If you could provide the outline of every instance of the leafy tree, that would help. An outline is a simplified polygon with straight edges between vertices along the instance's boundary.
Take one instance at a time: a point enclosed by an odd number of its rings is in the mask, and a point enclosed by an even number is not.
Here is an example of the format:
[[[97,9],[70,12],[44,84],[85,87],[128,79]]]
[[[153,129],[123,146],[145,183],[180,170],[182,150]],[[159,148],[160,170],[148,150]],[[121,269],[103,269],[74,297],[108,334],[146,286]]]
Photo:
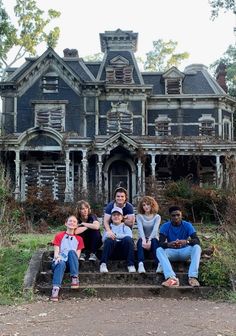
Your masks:
[[[6,72],[6,68],[11,66],[27,55],[36,55],[36,47],[41,43],[46,43],[49,47],[55,48],[59,37],[60,31],[59,27],[55,27],[47,33],[45,31],[52,20],[60,16],[60,12],[50,9],[48,11],[46,17],[44,11],[38,8],[35,0],[16,0],[16,4],[14,8],[14,12],[17,22],[16,27],[14,27],[9,16],[3,6],[2,0],[0,0],[0,72],[1,70],[0,76],[4,79]],[[9,52],[14,50],[14,56],[10,59]]]
[[[226,51],[221,58],[213,63],[210,67],[210,69],[214,71],[216,74],[216,70],[220,63],[223,63],[226,67],[226,82],[228,89],[228,93],[232,96],[236,97],[236,46],[230,45]]]
[[[153,41],[153,50],[149,51],[146,55],[146,60],[144,63],[144,69],[147,71],[164,71],[168,69],[172,66],[174,66],[178,67],[181,63],[181,62],[189,57],[189,53],[187,52],[179,53],[175,53],[176,48],[178,44],[178,42],[170,40],[166,42],[161,39],[160,39],[156,41]]]
[[[211,18],[214,20],[217,16],[218,18],[219,12],[220,10],[231,11],[236,12],[236,7],[235,0],[209,0],[210,6],[212,7]]]
[[[92,55],[88,55],[83,57],[83,60],[86,62],[98,62],[102,61],[103,57],[103,53],[99,52],[101,53],[96,53]]]

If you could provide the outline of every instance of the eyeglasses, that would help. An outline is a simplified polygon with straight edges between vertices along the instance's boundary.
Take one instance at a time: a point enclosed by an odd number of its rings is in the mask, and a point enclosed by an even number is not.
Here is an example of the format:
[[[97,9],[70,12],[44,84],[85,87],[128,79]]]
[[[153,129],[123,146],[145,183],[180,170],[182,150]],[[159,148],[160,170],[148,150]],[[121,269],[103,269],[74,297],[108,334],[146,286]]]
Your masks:
[[[180,214],[171,214],[171,217],[180,217],[182,215]]]

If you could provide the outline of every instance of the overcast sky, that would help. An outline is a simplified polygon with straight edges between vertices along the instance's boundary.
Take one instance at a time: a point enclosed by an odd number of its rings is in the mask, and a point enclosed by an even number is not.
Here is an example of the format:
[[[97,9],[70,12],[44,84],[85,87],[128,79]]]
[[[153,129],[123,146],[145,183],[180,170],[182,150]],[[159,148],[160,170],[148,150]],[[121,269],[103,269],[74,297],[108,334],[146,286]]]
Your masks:
[[[221,12],[219,17],[213,21],[210,18],[211,10],[208,0],[137,0],[118,0],[114,1],[108,0],[37,0],[37,4],[41,9],[46,10],[49,8],[58,9],[61,13],[61,18],[54,22],[61,28],[61,33],[56,52],[63,57],[63,49],[68,48],[74,48],[78,50],[80,57],[93,54],[100,52],[100,48],[99,33],[109,30],[115,30],[119,28],[123,30],[132,30],[139,34],[137,56],[144,57],[146,53],[152,49],[152,41],[159,39],[178,41],[177,53],[186,51],[190,53],[190,58],[184,63],[182,67],[195,63],[201,63],[208,66],[223,55],[230,44],[235,44],[235,37],[233,33],[233,28],[235,24],[235,16],[231,13],[225,13]],[[5,7],[10,14],[15,3],[15,0],[3,0]],[[45,51],[41,48],[39,54]]]

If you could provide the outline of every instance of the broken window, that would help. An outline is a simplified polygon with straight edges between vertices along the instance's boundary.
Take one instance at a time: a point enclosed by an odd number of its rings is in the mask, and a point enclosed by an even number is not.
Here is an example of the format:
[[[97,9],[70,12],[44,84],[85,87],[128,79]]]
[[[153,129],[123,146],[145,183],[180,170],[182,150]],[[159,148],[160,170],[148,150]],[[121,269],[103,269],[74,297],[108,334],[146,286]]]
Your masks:
[[[110,66],[109,64],[106,68],[106,81],[110,83],[114,83],[129,84],[133,82],[133,66],[129,66],[129,61],[125,58],[121,56],[118,56],[116,57],[110,61]]]

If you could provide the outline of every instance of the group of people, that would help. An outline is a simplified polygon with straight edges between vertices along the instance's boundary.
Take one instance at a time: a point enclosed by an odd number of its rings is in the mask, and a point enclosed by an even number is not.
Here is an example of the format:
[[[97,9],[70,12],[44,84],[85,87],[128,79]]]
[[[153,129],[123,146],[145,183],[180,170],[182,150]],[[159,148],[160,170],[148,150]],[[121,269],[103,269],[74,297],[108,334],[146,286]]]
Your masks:
[[[190,259],[190,264],[188,272],[188,281],[190,286],[199,287],[198,274],[201,252],[200,242],[195,229],[191,223],[183,220],[181,208],[177,206],[173,206],[169,208],[170,220],[161,225],[161,216],[158,214],[159,208],[158,204],[154,198],[149,196],[142,197],[137,208],[137,215],[135,216],[132,204],[128,202],[127,192],[125,188],[120,187],[115,190],[114,199],[106,206],[104,216],[104,231],[101,235],[100,228],[100,224],[96,215],[91,214],[91,209],[89,203],[83,200],[78,202],[76,211],[76,215],[70,216],[66,221],[66,231],[60,232],[56,234],[53,241],[54,249],[54,256],[52,264],[53,276],[53,285],[51,297],[51,301],[57,301],[65,270],[68,268],[71,278],[71,288],[79,288],[79,262],[83,261],[87,258],[91,261],[97,261],[97,250],[103,245],[102,254],[100,260],[100,273],[108,273],[108,263],[111,258],[116,259],[123,259],[127,261],[128,272],[132,273],[136,272],[133,233],[133,226],[136,221],[138,232],[137,249],[138,273],[145,273],[145,259],[148,254],[152,256],[156,265],[156,272],[164,274],[165,281],[161,284],[166,287],[175,287],[179,286],[179,280],[176,275],[170,261],[185,261]]]

